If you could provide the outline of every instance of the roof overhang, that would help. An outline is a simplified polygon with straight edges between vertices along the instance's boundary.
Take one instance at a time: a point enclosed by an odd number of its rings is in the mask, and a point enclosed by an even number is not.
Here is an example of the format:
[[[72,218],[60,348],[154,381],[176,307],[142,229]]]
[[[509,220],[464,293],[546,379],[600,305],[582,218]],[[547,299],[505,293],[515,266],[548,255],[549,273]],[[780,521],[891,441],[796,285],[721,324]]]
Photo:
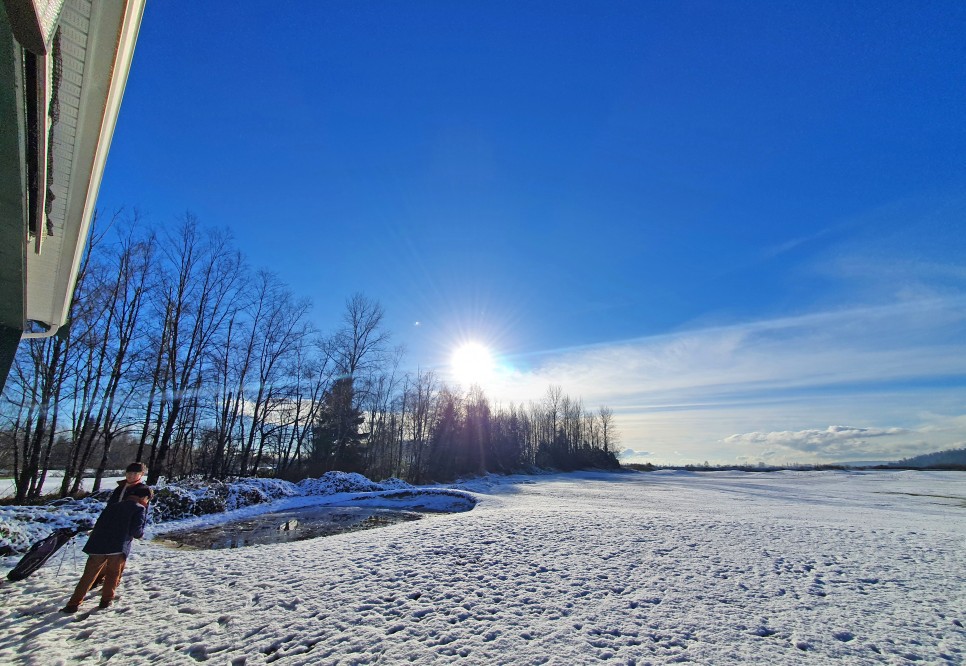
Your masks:
[[[0,158],[0,280],[1,287],[0,326],[28,330],[39,324],[40,331],[24,333],[25,337],[52,335],[66,322],[106,160],[132,59],[145,0],[3,0],[0,18]]]

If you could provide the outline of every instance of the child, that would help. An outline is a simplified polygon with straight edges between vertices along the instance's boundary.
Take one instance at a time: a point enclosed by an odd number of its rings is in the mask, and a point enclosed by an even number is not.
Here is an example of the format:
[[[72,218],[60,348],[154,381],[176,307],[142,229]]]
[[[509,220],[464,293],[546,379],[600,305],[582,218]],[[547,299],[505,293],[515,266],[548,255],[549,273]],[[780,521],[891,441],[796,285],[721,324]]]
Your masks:
[[[147,472],[147,466],[141,462],[134,462],[127,466],[125,473],[125,479],[122,481],[118,481],[117,488],[114,489],[110,497],[107,501],[107,504],[112,504],[119,501],[124,498],[127,493],[134,488],[139,487],[149,487],[141,481],[143,477]]]
[[[125,474],[125,479],[117,481],[117,486],[107,500],[107,504],[110,505],[120,501],[133,489],[138,487],[149,488],[142,480],[149,470],[143,462],[133,462],[126,467]],[[101,571],[92,584],[91,589],[97,588],[103,584],[106,572],[106,568]]]
[[[72,613],[77,611],[84,598],[97,579],[103,575],[103,585],[99,607],[107,608],[112,604],[127,558],[131,551],[133,538],[142,538],[147,518],[147,506],[153,494],[148,486],[141,484],[127,490],[123,500],[107,505],[98,518],[83,551],[89,555],[84,572],[75,589],[74,593],[61,612]]]

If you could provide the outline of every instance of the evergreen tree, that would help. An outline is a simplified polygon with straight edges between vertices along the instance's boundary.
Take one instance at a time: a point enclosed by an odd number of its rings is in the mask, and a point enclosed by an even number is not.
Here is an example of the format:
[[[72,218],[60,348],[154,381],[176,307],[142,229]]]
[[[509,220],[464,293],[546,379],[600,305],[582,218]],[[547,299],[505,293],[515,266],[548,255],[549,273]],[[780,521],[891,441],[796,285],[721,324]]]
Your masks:
[[[367,434],[360,433],[359,428],[364,421],[363,413],[354,406],[354,392],[352,377],[343,377],[335,380],[329,390],[325,392],[318,418],[313,428],[313,463],[324,471],[334,470],[363,472],[362,446]]]

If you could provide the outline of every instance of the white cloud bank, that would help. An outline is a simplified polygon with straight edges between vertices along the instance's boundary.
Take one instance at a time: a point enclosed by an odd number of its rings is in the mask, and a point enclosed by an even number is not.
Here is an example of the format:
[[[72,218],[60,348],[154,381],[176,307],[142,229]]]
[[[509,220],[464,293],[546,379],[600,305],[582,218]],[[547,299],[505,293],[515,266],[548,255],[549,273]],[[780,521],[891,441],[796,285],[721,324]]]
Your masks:
[[[893,438],[912,432],[903,428],[861,428],[846,426],[830,426],[824,430],[810,429],[797,431],[755,432],[731,435],[723,440],[726,445],[761,445],[770,449],[776,448],[788,451],[837,457],[869,451],[881,453],[889,449],[874,445],[871,441],[883,438]]]
[[[883,306],[847,309],[703,329],[544,354],[538,366],[506,374],[493,394],[523,402],[544,394],[548,385],[560,385],[566,393],[582,397],[588,407],[604,404],[614,408],[626,448],[653,450],[656,461],[681,462],[705,460],[727,462],[755,455],[807,462],[880,454],[900,457],[946,447],[966,437],[966,298],[937,298]],[[827,426],[831,423],[858,423],[856,427]]]
[[[632,461],[638,459],[647,459],[653,455],[650,451],[640,451],[630,448],[626,448],[617,454],[618,458],[624,461]]]

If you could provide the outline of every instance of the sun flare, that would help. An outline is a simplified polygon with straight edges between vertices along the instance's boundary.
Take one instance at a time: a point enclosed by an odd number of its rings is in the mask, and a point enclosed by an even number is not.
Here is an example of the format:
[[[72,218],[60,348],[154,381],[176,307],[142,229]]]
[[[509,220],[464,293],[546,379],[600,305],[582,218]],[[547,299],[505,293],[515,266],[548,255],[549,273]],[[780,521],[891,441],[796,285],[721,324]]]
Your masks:
[[[495,364],[493,356],[489,348],[477,342],[468,342],[455,349],[452,355],[450,363],[452,374],[457,381],[465,386],[476,384],[483,385],[493,377],[495,370]]]

